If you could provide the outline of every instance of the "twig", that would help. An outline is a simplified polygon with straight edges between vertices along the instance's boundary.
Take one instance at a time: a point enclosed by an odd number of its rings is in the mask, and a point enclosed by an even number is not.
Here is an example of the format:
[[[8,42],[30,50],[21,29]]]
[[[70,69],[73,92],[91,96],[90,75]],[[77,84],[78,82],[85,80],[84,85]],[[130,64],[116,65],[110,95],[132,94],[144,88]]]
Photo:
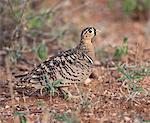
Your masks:
[[[24,3],[23,7],[20,18],[18,22],[19,26],[22,22],[24,13],[27,6],[27,4],[29,0],[26,0]]]
[[[15,21],[16,22],[17,22],[16,17],[12,4],[10,0],[8,0],[8,3],[10,7],[10,10],[12,14]]]
[[[75,89],[76,88],[79,95],[81,101],[83,101],[83,99],[80,91],[76,83],[73,85],[75,85]]]
[[[62,1],[60,2],[61,1],[58,2],[50,8],[47,10],[48,11],[43,14],[43,13],[38,14],[34,14],[34,15],[27,18],[27,19],[31,19],[35,17],[36,15],[36,17],[46,15],[48,16],[49,14],[53,13],[59,9],[63,7],[61,6],[64,6],[65,5],[67,1]],[[43,19],[44,19],[44,18],[43,17]]]
[[[10,70],[9,66],[10,68],[10,62],[8,56],[6,57],[5,58],[6,69],[7,75],[7,79],[9,83],[9,85],[11,97],[12,101],[14,98],[13,88],[12,81],[12,76]]]
[[[21,25],[22,25],[23,16],[27,5],[27,3],[29,0],[27,0],[24,2],[23,9],[22,9],[21,15],[19,19],[19,21],[16,22],[17,23],[15,28],[11,36],[11,40],[16,40],[16,37],[15,36],[16,36],[16,34],[18,31],[20,31]],[[13,9],[12,5],[10,4],[11,8]],[[14,10],[13,13],[14,13]],[[15,16],[15,13],[14,16]],[[10,3],[10,2],[9,3]]]

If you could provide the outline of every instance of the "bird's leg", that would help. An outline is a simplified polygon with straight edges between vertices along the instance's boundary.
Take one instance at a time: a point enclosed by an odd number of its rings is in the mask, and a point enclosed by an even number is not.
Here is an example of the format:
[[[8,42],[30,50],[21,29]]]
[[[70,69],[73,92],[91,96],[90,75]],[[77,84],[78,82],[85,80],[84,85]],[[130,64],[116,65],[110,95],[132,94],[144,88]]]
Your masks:
[[[78,96],[73,95],[69,92],[71,91],[68,91],[68,87],[61,87],[60,89],[63,94],[64,98],[69,100],[72,99],[76,99],[80,97]]]

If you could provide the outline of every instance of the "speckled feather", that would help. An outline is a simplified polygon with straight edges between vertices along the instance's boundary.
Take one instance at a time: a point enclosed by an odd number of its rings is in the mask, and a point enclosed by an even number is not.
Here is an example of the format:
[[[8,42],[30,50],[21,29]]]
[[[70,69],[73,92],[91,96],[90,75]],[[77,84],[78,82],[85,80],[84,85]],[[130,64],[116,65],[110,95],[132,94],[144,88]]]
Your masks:
[[[27,86],[34,87],[38,89],[45,86],[46,84],[45,80],[44,82],[45,77],[48,77],[49,81],[52,82],[56,80],[61,80],[60,86],[69,86],[70,84],[83,82],[83,81],[87,79],[92,72],[92,66],[94,58],[94,53],[92,41],[93,37],[96,35],[96,31],[95,28],[91,27],[87,27],[89,28],[84,29],[81,34],[81,40],[79,44],[74,48],[58,54],[50,58],[39,65],[32,70],[32,71],[20,78],[20,81],[16,84],[19,86]]]

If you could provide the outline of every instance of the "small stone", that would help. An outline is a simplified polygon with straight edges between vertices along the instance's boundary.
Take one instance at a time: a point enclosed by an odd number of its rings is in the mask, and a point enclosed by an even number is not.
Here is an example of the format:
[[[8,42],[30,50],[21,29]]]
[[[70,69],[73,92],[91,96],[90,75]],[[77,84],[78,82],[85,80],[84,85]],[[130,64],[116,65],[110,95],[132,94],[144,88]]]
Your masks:
[[[5,108],[9,108],[11,106],[6,105]]]
[[[125,118],[124,116],[125,121],[128,122],[132,119],[126,116]]]

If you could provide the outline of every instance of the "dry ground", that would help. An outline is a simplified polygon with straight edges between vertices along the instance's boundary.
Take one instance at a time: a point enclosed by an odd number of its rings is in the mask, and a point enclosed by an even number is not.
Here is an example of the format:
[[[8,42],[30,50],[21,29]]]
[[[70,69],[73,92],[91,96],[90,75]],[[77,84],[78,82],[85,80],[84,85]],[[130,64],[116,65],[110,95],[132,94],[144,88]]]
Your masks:
[[[102,33],[97,35],[95,43],[96,49],[103,49],[96,52],[98,66],[94,67],[98,70],[98,79],[91,79],[91,82],[81,85],[76,88],[74,86],[70,87],[71,92],[76,95],[80,95],[80,99],[76,99],[68,100],[64,99],[58,95],[53,97],[49,95],[45,96],[36,97],[22,96],[18,94],[12,93],[9,85],[4,85],[9,81],[16,81],[11,73],[20,73],[20,71],[28,69],[29,71],[34,65],[32,64],[38,61],[33,59],[34,54],[30,53],[24,53],[23,56],[28,62],[23,61],[25,60],[20,60],[15,64],[8,63],[8,66],[0,66],[0,123],[9,123],[13,122],[18,123],[20,117],[23,118],[23,121],[37,123],[43,122],[41,123],[52,122],[50,123],[62,122],[58,120],[63,120],[69,123],[79,122],[84,123],[86,122],[91,123],[135,123],[150,122],[150,74],[142,75],[141,74],[142,78],[136,83],[138,87],[136,88],[142,88],[142,91],[133,91],[133,88],[129,89],[127,85],[131,82],[127,79],[120,81],[117,79],[123,76],[117,69],[120,68],[116,66],[119,64],[124,64],[128,66],[132,65],[137,66],[136,69],[140,66],[146,65],[148,71],[150,67],[150,40],[145,31],[147,27],[145,25],[145,21],[134,21],[125,17],[123,19],[118,11],[115,17],[114,17],[111,11],[105,7],[107,3],[103,0],[100,2],[98,1],[94,4],[91,2],[88,3],[88,7],[86,6],[83,8],[81,7],[80,11],[76,10],[72,10],[70,14],[68,10],[64,12],[65,19],[71,21],[75,24],[80,28],[91,25],[97,28],[102,30]],[[121,44],[124,36],[128,36],[128,45],[129,53],[118,60],[113,59],[113,53],[116,46]],[[57,49],[57,45],[54,43],[52,47],[49,43],[50,47],[48,48],[50,54],[55,49]],[[81,3],[75,2],[70,5],[67,9],[69,9],[70,6],[77,6]],[[14,99],[10,98],[15,95]]]

